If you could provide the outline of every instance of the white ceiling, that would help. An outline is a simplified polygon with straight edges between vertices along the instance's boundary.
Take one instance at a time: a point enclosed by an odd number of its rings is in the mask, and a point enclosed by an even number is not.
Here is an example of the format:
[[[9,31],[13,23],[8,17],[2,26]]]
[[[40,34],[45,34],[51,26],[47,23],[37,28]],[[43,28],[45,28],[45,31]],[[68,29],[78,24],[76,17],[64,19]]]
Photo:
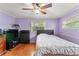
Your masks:
[[[40,14],[36,14],[31,10],[22,10],[23,7],[28,7],[26,8],[30,7],[34,7],[30,4],[32,3],[24,4],[26,3],[0,3],[0,12],[3,12],[10,15],[15,17],[16,18],[44,18],[42,19],[46,18],[50,18],[55,19],[62,16],[66,14],[70,11],[74,9],[74,7],[78,6],[79,4],[75,3],[53,3],[51,8],[49,8],[46,10],[47,14],[45,15]]]

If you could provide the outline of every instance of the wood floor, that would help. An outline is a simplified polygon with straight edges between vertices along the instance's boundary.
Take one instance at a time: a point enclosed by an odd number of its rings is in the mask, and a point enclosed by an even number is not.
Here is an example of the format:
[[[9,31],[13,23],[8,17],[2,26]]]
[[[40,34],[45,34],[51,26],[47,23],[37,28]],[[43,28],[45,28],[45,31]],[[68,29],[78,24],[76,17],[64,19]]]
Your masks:
[[[2,56],[33,56],[34,52],[35,54],[36,48],[35,44],[18,44],[17,46],[9,51]]]

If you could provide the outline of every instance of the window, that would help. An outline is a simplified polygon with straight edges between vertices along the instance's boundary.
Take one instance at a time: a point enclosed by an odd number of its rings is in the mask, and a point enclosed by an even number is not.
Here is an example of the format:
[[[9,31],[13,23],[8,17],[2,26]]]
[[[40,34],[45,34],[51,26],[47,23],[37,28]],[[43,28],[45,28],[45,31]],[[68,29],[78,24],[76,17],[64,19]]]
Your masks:
[[[39,21],[37,22],[33,22],[31,26],[32,27],[32,31],[40,30],[44,30],[45,25],[44,21]]]
[[[63,28],[79,28],[79,18],[74,17],[73,19],[73,17],[67,20],[63,21],[63,26],[62,24]]]

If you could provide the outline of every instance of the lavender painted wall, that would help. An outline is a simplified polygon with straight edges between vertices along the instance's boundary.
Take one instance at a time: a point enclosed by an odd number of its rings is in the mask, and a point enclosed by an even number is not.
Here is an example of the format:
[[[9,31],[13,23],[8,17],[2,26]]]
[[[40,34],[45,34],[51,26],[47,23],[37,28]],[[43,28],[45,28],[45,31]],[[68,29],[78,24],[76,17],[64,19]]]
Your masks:
[[[63,38],[69,41],[79,44],[79,28],[62,28],[62,22],[66,20],[73,19],[74,17],[79,19],[79,9],[77,7],[77,10],[73,11],[70,15],[70,13],[67,15],[59,19],[58,18],[59,23],[58,27],[59,25],[59,30],[58,35]],[[75,20],[75,19],[74,18],[74,20]]]
[[[8,29],[12,27],[10,26],[15,23],[15,18],[6,14],[2,13],[0,13],[0,28],[4,29]]]
[[[20,25],[20,29],[23,30],[30,30],[31,28],[31,21],[29,19],[25,19],[20,18],[16,19],[16,22],[15,23]]]

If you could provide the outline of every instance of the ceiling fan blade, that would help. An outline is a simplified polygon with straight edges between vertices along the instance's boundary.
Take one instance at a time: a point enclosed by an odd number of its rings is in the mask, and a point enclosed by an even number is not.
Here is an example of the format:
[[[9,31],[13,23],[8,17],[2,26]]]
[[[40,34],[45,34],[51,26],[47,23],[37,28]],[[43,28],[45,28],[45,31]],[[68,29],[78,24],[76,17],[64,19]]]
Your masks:
[[[44,11],[40,10],[40,12],[43,14],[48,14]]]
[[[35,6],[40,7],[40,4],[38,3],[35,4],[37,5]]]
[[[33,10],[33,8],[22,8],[22,10]]]
[[[52,3],[50,3],[48,4],[39,8],[44,9],[51,7],[52,7]]]

